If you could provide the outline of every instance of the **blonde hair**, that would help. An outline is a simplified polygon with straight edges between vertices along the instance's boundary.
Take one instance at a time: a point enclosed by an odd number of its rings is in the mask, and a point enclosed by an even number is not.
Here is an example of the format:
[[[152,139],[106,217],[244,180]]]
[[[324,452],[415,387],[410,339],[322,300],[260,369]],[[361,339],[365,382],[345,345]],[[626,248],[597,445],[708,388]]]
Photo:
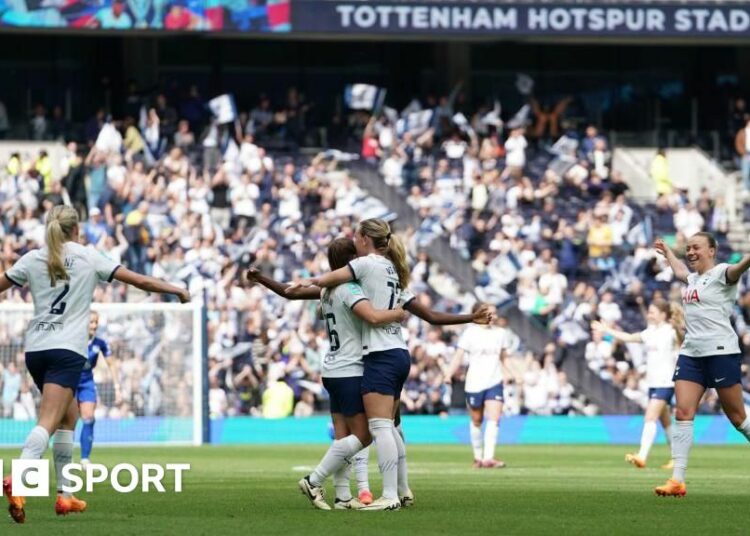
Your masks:
[[[667,320],[675,331],[677,336],[677,341],[678,345],[681,345],[685,336],[685,324],[684,313],[682,307],[676,303],[663,300],[655,300],[652,304],[661,312],[665,315]]]
[[[375,249],[391,260],[396,270],[401,288],[406,288],[409,286],[410,274],[407,258],[406,249],[401,239],[393,233],[388,223],[380,219],[369,219],[361,222],[358,229],[361,235],[371,238]]]
[[[46,239],[48,251],[48,255],[47,266],[51,284],[54,288],[58,280],[67,280],[69,279],[64,260],[64,243],[72,239],[73,231],[79,224],[79,220],[77,211],[71,207],[65,206],[57,206],[52,208],[47,217],[46,228]]]

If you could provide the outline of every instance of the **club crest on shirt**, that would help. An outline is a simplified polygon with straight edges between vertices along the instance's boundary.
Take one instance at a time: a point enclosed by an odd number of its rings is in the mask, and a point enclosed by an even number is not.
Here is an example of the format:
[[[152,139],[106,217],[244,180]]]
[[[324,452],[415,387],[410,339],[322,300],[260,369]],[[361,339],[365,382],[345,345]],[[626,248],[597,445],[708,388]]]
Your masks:
[[[699,293],[698,295],[697,289],[691,289],[689,288],[682,292],[682,300],[684,304],[696,303],[700,303]]]

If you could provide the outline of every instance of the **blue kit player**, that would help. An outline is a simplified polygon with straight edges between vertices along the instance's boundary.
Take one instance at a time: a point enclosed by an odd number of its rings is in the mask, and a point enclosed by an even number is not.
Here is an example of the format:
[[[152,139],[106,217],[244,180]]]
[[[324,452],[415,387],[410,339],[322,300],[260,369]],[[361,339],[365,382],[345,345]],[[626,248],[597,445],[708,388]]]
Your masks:
[[[89,338],[87,358],[76,392],[80,415],[83,424],[80,437],[81,451],[81,461],[83,465],[89,463],[94,437],[95,414],[97,401],[97,391],[93,371],[97,364],[100,356],[105,358],[104,362],[106,363],[113,381],[115,392],[115,403],[119,403],[120,391],[116,366],[112,360],[108,359],[111,355],[111,349],[106,341],[96,336],[99,322],[99,314],[92,311],[89,324]]]

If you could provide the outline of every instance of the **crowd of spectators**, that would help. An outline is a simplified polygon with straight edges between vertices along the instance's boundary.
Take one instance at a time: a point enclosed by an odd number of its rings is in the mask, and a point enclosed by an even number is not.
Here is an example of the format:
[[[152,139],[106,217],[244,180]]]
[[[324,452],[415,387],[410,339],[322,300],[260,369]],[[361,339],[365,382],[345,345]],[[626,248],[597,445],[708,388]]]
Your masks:
[[[82,240],[131,268],[188,285],[194,296],[203,296],[208,306],[210,413],[215,417],[230,415],[303,416],[325,407],[327,397],[320,383],[320,368],[329,337],[314,315],[314,304],[287,301],[259,288],[243,284],[241,270],[252,262],[266,275],[285,282],[327,270],[325,247],[334,236],[351,233],[359,218],[390,216],[388,208],[365,192],[338,162],[352,156],[335,150],[309,155],[264,150],[290,136],[283,120],[264,98],[250,114],[242,114],[231,128],[210,121],[204,130],[181,107],[179,112],[161,95],[145,107],[146,119],[140,126],[131,117],[118,121],[99,112],[83,140],[66,142],[64,158],[54,163],[46,150],[36,154],[15,153],[3,164],[0,179],[0,270],[5,270],[25,252],[44,243],[43,213],[59,202],[74,205],[82,215]],[[191,376],[185,365],[188,345],[158,345],[156,339],[134,345],[116,331],[131,320],[112,318],[103,322],[103,335],[113,338],[122,388],[122,399],[114,399],[105,367],[99,375],[106,387],[100,392],[100,416],[182,415],[189,411]],[[458,330],[430,328],[414,317],[404,327],[415,362],[403,400],[405,412],[444,414],[452,405],[464,406],[445,384],[441,367],[453,357]],[[586,401],[573,396],[573,388],[553,362],[532,357],[522,347],[508,359],[508,413],[560,413],[594,411]],[[470,308],[473,299],[456,291],[455,282],[424,254],[412,246],[414,290],[433,308],[456,312]],[[19,330],[0,338],[4,415],[24,415],[18,404],[33,388],[25,375]],[[96,302],[150,301],[157,299],[115,284],[96,291]],[[27,291],[13,289],[3,301],[22,302],[31,299]],[[416,244],[417,229],[400,229],[411,245]],[[144,313],[142,322],[149,322],[152,313]]]
[[[0,174],[0,269],[6,269],[24,252],[43,243],[43,213],[62,201],[77,207],[84,220],[82,239],[132,268],[186,284],[209,303],[209,407],[212,415],[306,415],[326,405],[318,374],[328,339],[310,304],[287,301],[241,282],[241,269],[253,262],[266,274],[284,282],[326,270],[324,249],[330,238],[351,232],[358,218],[390,216],[389,209],[366,193],[339,162],[352,156],[334,150],[307,155],[279,151],[304,139],[304,104],[293,89],[282,107],[273,107],[267,97],[230,127],[209,120],[192,90],[193,106],[173,107],[162,94],[150,102],[134,99],[132,114],[118,122],[100,110],[79,142],[68,141],[62,162],[51,162],[48,153],[11,155]],[[355,113],[345,119],[347,136],[361,132],[363,156],[377,164],[388,184],[401,190],[422,221],[418,229],[401,229],[412,257],[414,289],[436,309],[464,311],[475,298],[461,293],[453,280],[429,259],[425,249],[436,236],[444,236],[477,274],[476,299],[499,305],[515,302],[521,310],[548,328],[557,342],[543,355],[532,355],[521,342],[506,362],[506,413],[592,413],[596,409],[574,391],[558,366],[567,349],[579,347],[592,371],[622,388],[628,398],[643,401],[643,359],[637,347],[617,345],[590,332],[590,321],[597,318],[631,331],[644,328],[643,309],[656,296],[676,297],[669,268],[648,246],[657,233],[679,248],[691,233],[706,228],[722,238],[727,232],[727,212],[720,198],[711,198],[706,191],[694,201],[655,177],[660,196],[654,205],[643,207],[630,202],[626,181],[610,167],[610,149],[606,137],[591,125],[579,135],[558,114],[555,129],[538,127],[539,111],[507,129],[490,107],[479,108],[464,122],[457,119],[448,99],[440,99],[441,111],[424,131],[402,131],[388,118]],[[404,324],[414,362],[402,400],[404,413],[443,414],[461,403],[460,391],[444,384],[443,369],[455,350],[458,330],[430,328],[415,318]],[[2,352],[3,415],[23,414],[19,401],[29,390],[17,349]],[[145,403],[114,399],[104,408],[119,415],[184,411],[174,406],[147,409]],[[735,322],[745,342],[749,342],[750,300],[745,282]],[[144,297],[115,285],[97,291],[98,302],[140,301]],[[166,393],[163,373],[148,378]],[[14,290],[7,300],[28,300],[28,294]],[[131,359],[149,363],[145,349]],[[162,358],[154,358],[154,370],[163,370]],[[731,253],[722,239],[721,257]]]
[[[403,128],[385,114],[371,117],[363,143],[362,155],[370,158],[387,184],[400,190],[422,221],[415,238],[418,247],[426,247],[438,236],[445,237],[460,256],[470,262],[476,273],[478,299],[498,304],[515,303],[519,309],[547,328],[558,345],[558,361],[572,355],[585,360],[592,371],[621,388],[626,396],[640,404],[646,404],[645,368],[640,345],[620,345],[590,330],[590,321],[598,319],[629,331],[645,329],[645,308],[654,298],[681,299],[668,264],[649,247],[655,236],[660,236],[678,250],[684,248],[686,238],[701,230],[712,232],[719,240],[719,259],[731,262],[737,257],[727,242],[729,215],[722,196],[712,197],[705,188],[695,200],[671,184],[664,151],[659,151],[650,171],[658,197],[654,204],[640,205],[630,200],[628,184],[617,170],[611,170],[611,150],[606,136],[592,125],[578,131],[560,115],[558,136],[550,136],[539,124],[549,119],[537,114],[533,105],[524,122],[506,125],[484,107],[470,114],[465,110],[444,109],[434,121],[415,131]],[[746,323],[750,315],[750,288],[744,277],[734,323],[746,348],[750,338]],[[710,394],[704,407],[716,408]]]

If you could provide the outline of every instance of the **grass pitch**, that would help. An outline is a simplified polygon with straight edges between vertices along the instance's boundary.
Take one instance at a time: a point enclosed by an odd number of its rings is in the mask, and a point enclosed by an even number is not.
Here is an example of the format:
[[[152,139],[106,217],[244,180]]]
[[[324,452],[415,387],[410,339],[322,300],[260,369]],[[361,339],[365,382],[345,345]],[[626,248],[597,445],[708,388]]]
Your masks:
[[[654,497],[652,487],[664,482],[669,474],[657,467],[669,457],[665,445],[653,448],[650,467],[639,471],[622,461],[629,448],[604,446],[501,446],[497,453],[510,467],[499,470],[472,470],[469,446],[408,446],[411,485],[416,497],[416,506],[397,512],[318,511],[312,508],[295,484],[318,460],[326,448],[317,445],[301,447],[108,448],[95,448],[93,461],[112,467],[118,463],[190,463],[193,469],[185,475],[183,493],[117,494],[106,484],[79,496],[89,502],[89,512],[58,519],[53,513],[54,498],[28,498],[26,525],[15,525],[6,515],[0,521],[0,534],[64,534],[97,535],[141,534],[228,535],[414,535],[555,534],[748,534],[747,508],[750,501],[750,452],[744,447],[694,447],[688,475],[688,496],[682,499]],[[377,497],[381,485],[373,452],[370,463],[371,485]],[[17,451],[1,450],[0,457],[8,461]],[[334,490],[329,485],[327,497],[332,503]]]

